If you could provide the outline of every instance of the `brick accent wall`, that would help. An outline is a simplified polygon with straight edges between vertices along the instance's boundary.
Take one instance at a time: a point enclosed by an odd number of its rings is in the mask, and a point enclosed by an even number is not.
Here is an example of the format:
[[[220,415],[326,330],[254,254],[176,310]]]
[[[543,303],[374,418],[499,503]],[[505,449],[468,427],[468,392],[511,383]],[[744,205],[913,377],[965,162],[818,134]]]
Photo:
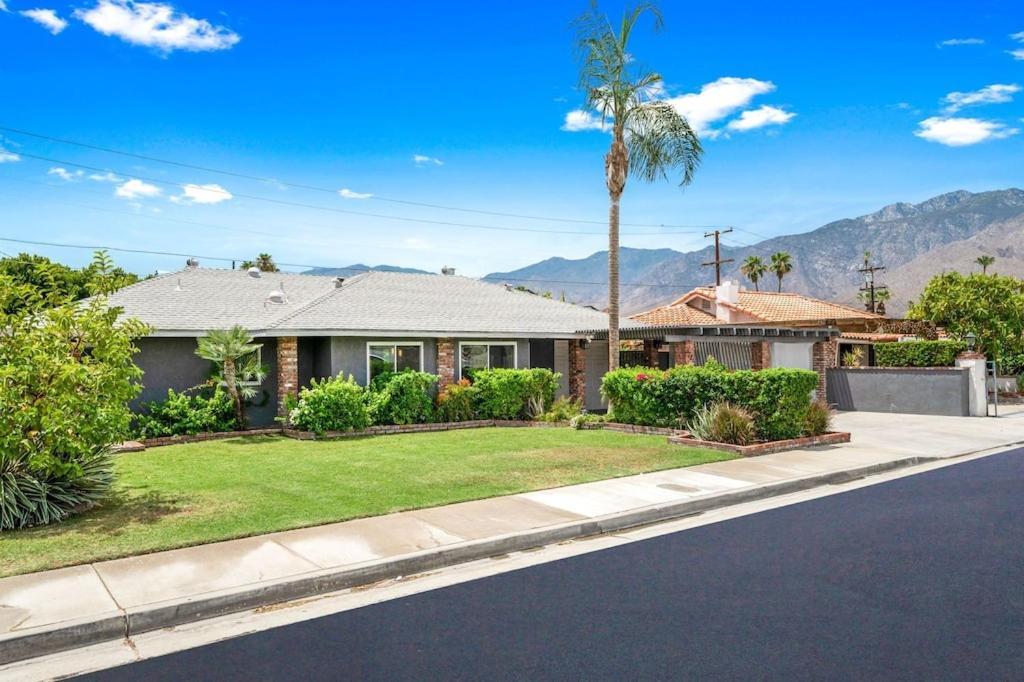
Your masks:
[[[585,373],[586,365],[586,353],[581,341],[577,340],[569,340],[569,359],[568,363],[569,367],[568,377],[569,391],[570,397],[575,400],[585,401],[586,391],[586,377]]]
[[[297,397],[299,388],[298,365],[298,337],[278,337],[277,342],[277,362],[278,416],[286,416],[287,412],[286,403],[287,396],[293,396]]]
[[[838,339],[831,339],[827,341],[821,341],[813,343],[812,356],[812,367],[814,371],[818,373],[818,383],[817,394],[820,399],[825,399],[827,394],[827,370],[836,366],[837,358]]]
[[[755,341],[750,344],[751,348],[751,369],[756,370],[767,369],[771,367],[771,347],[768,341]]]
[[[658,352],[659,342],[652,340],[645,340],[643,343],[643,361],[645,366],[653,368],[657,368],[659,365],[658,358],[659,350]]]
[[[451,338],[438,338],[436,342],[437,346],[437,373],[439,377],[439,388],[441,389],[457,380],[455,372],[455,341]]]
[[[672,359],[672,366],[694,365],[696,361],[696,351],[695,342],[690,340],[678,342],[673,342],[670,344]]]

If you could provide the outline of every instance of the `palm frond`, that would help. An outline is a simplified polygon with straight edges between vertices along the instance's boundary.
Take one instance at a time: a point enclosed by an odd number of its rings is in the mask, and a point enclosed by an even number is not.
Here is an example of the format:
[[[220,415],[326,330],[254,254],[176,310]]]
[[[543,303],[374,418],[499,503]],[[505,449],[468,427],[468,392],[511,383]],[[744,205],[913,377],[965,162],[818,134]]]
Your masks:
[[[663,101],[644,102],[632,109],[626,127],[626,142],[629,153],[630,174],[650,182],[663,178],[667,179],[670,171],[681,171],[679,185],[684,186],[690,184],[699,165],[703,149],[698,137],[685,118],[678,114],[672,106]]]

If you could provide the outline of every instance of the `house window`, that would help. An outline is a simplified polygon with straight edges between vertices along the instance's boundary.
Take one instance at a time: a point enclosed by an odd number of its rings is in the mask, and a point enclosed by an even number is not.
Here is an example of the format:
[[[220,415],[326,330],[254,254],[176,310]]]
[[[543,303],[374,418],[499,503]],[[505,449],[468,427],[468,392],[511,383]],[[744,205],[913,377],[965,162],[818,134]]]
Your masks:
[[[253,354],[238,358],[235,362],[236,368],[241,368],[252,365],[249,364],[254,361],[256,368],[262,367],[262,345],[256,349]],[[240,386],[260,386],[262,382],[259,376],[254,374],[246,374],[240,373],[236,383]],[[222,381],[219,386],[225,387],[226,383]]]
[[[400,372],[407,369],[421,372],[423,364],[423,348],[422,343],[398,343],[374,342],[367,344],[367,383],[377,376],[385,372]]]
[[[515,368],[517,364],[517,348],[515,342],[497,343],[473,342],[460,343],[460,377],[469,378],[470,371],[475,369]]]

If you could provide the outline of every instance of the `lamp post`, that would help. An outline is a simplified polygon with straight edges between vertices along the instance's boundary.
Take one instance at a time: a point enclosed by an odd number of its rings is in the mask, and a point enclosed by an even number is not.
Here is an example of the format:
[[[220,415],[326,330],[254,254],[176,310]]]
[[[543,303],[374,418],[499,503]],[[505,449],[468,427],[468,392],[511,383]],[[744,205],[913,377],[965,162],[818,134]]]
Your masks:
[[[965,337],[965,339],[967,346],[967,350],[972,352],[976,349],[977,337],[973,332],[969,332]]]

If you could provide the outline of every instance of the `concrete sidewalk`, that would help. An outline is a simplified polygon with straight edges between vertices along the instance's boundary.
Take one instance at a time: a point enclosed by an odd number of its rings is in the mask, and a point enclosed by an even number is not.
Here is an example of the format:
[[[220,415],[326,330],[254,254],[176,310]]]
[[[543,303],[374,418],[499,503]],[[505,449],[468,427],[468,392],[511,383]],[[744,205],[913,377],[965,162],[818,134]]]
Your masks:
[[[0,664],[240,610],[575,538],[678,517],[740,502],[797,491],[937,458],[950,457],[1024,442],[1024,410],[1016,409],[999,419],[931,417],[847,412],[837,418],[837,428],[853,432],[852,444],[792,451],[370,518],[0,579]]]

